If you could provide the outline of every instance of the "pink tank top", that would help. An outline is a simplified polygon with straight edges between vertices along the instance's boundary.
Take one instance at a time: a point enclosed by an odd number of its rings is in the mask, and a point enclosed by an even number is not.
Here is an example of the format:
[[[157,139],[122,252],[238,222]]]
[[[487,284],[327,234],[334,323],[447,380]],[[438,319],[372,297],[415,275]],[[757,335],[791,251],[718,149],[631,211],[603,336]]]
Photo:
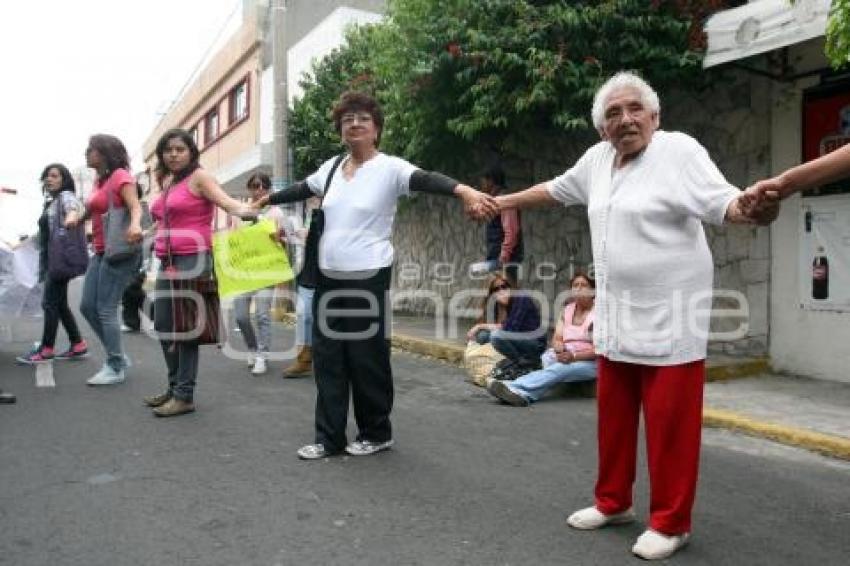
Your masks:
[[[565,348],[575,353],[589,351],[593,351],[593,345],[592,334],[590,328],[593,322],[594,310],[592,309],[587,313],[582,324],[577,326],[572,323],[576,308],[575,302],[566,306],[564,311],[563,330],[563,339]]]
[[[190,255],[210,250],[212,242],[212,224],[215,204],[203,197],[194,195],[189,188],[190,176],[166,191],[151,204],[151,214],[159,223],[155,243],[155,253],[160,258],[167,258],[168,251],[167,244],[168,232],[170,228],[170,245],[172,255]],[[166,229],[165,212],[166,205],[168,217]]]

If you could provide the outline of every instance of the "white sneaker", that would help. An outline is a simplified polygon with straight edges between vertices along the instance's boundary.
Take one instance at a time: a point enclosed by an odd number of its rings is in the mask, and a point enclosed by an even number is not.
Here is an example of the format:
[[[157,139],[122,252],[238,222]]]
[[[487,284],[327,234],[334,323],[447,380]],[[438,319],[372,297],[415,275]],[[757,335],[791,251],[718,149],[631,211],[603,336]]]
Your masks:
[[[355,456],[362,456],[371,455],[381,451],[389,449],[393,444],[395,442],[391,439],[381,443],[376,443],[368,440],[356,441],[350,443],[345,447],[345,451],[349,454]]]
[[[253,365],[251,372],[254,375],[261,375],[267,372],[267,368],[266,361],[264,357],[259,355],[255,357]]]
[[[313,460],[325,458],[329,455],[323,444],[308,444],[298,449],[297,454],[300,459],[307,460]]]
[[[643,534],[639,536],[631,551],[637,556],[647,560],[660,560],[668,558],[687,543],[690,537],[690,533],[685,533],[678,535],[667,536],[650,529],[647,529]]]
[[[594,530],[609,525],[616,525],[629,523],[635,520],[635,516],[632,507],[618,514],[605,515],[594,506],[579,510],[570,515],[567,520],[567,524],[571,527],[581,530]]]
[[[125,381],[125,373],[123,369],[117,372],[107,365],[105,365],[99,372],[89,379],[88,379],[86,383],[91,386],[110,385],[121,383]]]

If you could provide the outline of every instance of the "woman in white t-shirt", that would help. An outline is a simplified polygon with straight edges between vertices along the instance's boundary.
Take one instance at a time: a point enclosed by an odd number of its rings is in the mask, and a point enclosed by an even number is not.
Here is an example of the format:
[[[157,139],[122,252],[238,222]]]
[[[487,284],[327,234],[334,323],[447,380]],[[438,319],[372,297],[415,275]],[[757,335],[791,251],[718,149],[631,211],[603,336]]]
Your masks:
[[[398,198],[419,191],[460,197],[469,211],[480,210],[496,213],[491,198],[439,173],[423,171],[402,159],[381,153],[378,149],[383,123],[383,111],[372,97],[362,93],[348,92],[343,94],[333,111],[334,124],[349,152],[341,160],[330,159],[304,181],[272,195],[268,202],[278,204],[303,200],[315,195],[323,197],[325,228],[319,246],[320,275],[314,299],[313,362],[318,391],[315,442],[298,449],[301,459],[317,459],[345,451],[352,455],[369,455],[389,448],[393,443],[390,416],[393,394],[389,333],[386,318],[394,250],[390,240]],[[359,431],[355,442],[347,443],[345,433],[350,394]]]
[[[675,553],[689,539],[699,460],[704,372],[712,291],[713,263],[702,224],[770,222],[777,212],[766,206],[752,215],[744,213],[749,197],[728,183],[698,142],[684,133],[659,131],[659,105],[657,93],[636,74],[621,72],[611,78],[595,94],[592,119],[603,140],[588,150],[573,167],[555,179],[518,193],[496,197],[499,208],[523,208],[538,205],[587,205],[597,287],[593,338],[598,366],[599,467],[594,506],[576,512],[567,519],[571,527],[588,530],[633,521],[632,494],[635,471],[639,414],[644,411],[651,490],[649,527],[637,540],[631,551],[644,559],[663,559]]]

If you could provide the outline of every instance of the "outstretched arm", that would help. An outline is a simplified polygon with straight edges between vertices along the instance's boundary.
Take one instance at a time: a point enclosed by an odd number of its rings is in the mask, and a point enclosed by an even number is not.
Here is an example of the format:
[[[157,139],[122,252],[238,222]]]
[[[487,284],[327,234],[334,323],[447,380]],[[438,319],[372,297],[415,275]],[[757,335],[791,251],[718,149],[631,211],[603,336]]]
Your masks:
[[[550,193],[546,183],[540,183],[525,190],[510,194],[499,196],[495,198],[500,210],[512,208],[519,209],[537,207],[558,204],[558,202]]]
[[[821,157],[794,167],[775,177],[756,184],[760,192],[774,191],[778,193],[781,198],[785,198],[798,191],[828,183],[850,176],[850,145],[846,145]]]
[[[480,218],[486,215],[495,215],[498,210],[492,197],[473,188],[438,172],[416,170],[411,175],[409,183],[410,192],[424,192],[434,194],[455,195],[463,201],[466,212],[470,217]]]
[[[300,181],[280,191],[272,193],[261,198],[257,203],[258,207],[261,208],[269,204],[274,205],[303,201],[313,196],[315,196],[305,181]]]
[[[256,217],[256,212],[249,204],[243,203],[233,198],[227,194],[212,175],[202,169],[198,169],[192,175],[192,183],[201,196],[212,202],[224,210],[229,214],[243,218]]]

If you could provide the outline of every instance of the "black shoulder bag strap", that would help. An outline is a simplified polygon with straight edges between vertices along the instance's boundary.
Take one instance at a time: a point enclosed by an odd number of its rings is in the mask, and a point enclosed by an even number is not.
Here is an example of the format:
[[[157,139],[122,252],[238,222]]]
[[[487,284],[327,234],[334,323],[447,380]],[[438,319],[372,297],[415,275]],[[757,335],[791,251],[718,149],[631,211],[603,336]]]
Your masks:
[[[347,154],[340,154],[336,159],[333,164],[326,180],[321,199],[320,206],[321,207],[331,185],[331,183],[336,171],[341,163],[345,158]]]

